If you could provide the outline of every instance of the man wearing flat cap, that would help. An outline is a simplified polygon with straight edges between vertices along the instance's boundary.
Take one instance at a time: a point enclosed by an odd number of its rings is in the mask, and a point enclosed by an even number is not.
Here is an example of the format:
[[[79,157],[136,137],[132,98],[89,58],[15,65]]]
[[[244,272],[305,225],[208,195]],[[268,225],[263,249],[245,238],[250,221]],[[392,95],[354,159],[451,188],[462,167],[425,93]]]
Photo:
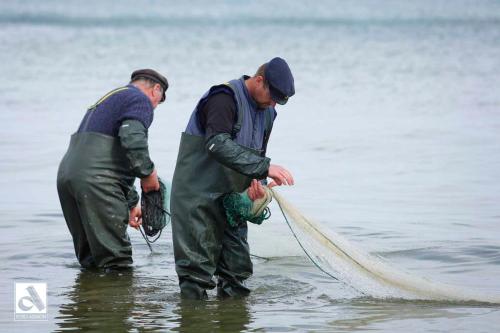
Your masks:
[[[57,187],[60,201],[66,222],[73,239],[76,256],[82,267],[111,269],[128,267],[132,262],[132,253],[131,244],[126,230],[129,223],[137,228],[141,217],[141,207],[137,205],[139,197],[134,186],[135,177],[140,178],[143,191],[147,192],[160,189],[155,166],[149,156],[148,145],[148,129],[153,121],[154,109],[165,100],[165,94],[168,87],[168,80],[156,71],[149,69],[133,71],[129,84],[109,92],[88,109],[76,133],[72,135],[68,149],[60,164],[57,179]]]
[[[222,202],[226,194],[248,190],[250,200],[261,198],[265,193],[261,183],[269,177],[273,181],[268,185],[293,185],[293,177],[285,168],[272,164],[266,154],[267,145],[276,115],[275,106],[285,104],[294,93],[294,80],[288,64],[281,58],[274,58],[261,66],[253,77],[245,76],[211,88],[201,98],[192,114],[186,129],[181,138],[178,158],[173,178],[171,202],[173,239],[175,260],[182,298],[195,299],[207,299],[206,290],[216,288],[219,298],[247,296],[250,291],[243,282],[252,275],[253,269],[247,239],[247,221],[241,221],[235,226],[228,224]],[[217,282],[212,279],[216,274]]]

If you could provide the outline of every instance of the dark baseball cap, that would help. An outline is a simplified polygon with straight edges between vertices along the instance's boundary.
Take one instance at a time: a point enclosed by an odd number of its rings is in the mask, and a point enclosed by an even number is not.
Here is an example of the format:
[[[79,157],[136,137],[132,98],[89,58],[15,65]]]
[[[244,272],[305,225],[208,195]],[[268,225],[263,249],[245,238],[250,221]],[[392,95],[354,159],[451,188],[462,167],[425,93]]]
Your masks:
[[[287,103],[289,97],[293,96],[295,93],[294,83],[294,79],[290,69],[287,63],[283,58],[276,57],[267,63],[266,63],[264,75],[267,82],[269,86],[271,97],[277,104],[283,105]]]
[[[140,69],[135,71],[134,71],[131,76],[131,81],[134,81],[143,78],[149,79],[160,84],[163,90],[163,95],[161,101],[162,103],[165,99],[165,94],[169,86],[167,79],[162,75],[156,71],[151,69]]]

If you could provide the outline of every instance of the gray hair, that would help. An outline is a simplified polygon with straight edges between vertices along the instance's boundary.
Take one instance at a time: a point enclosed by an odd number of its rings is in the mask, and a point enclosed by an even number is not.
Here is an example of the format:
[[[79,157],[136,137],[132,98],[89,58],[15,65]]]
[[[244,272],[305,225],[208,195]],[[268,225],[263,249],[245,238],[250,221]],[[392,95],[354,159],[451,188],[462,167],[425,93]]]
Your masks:
[[[159,84],[163,92],[163,86],[162,88],[161,84],[154,80],[151,80],[151,79],[139,76],[137,76],[137,77],[132,80],[131,80],[129,84],[140,83],[144,84],[147,88],[152,88],[157,84]]]

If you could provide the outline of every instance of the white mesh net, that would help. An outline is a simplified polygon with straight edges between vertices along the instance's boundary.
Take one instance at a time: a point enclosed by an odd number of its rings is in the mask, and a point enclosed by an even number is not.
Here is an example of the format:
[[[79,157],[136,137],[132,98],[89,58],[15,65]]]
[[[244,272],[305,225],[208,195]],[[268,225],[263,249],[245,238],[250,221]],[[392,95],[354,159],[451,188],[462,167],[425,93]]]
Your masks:
[[[371,255],[354,246],[341,236],[333,232],[321,230],[320,226],[304,216],[278,193],[273,190],[273,196],[285,215],[285,219],[292,230],[304,251],[318,268],[333,278],[337,279],[365,295],[377,298],[391,298],[467,302],[477,302],[500,303],[500,295],[488,295],[479,293],[460,287],[434,282],[394,268],[380,258]]]

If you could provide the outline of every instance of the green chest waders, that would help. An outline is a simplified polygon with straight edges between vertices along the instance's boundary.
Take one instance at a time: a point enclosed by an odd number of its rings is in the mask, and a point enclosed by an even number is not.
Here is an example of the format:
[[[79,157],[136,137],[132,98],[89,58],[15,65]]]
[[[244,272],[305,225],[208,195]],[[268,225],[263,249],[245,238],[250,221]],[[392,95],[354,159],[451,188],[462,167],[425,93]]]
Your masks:
[[[126,159],[122,148],[119,139],[104,134],[89,132],[82,132],[73,135],[67,152],[60,163],[57,178],[57,187],[61,205],[65,219],[73,239],[76,256],[83,267],[96,267],[126,266],[132,263],[132,253],[130,241],[126,231],[129,213],[127,199],[137,194],[133,189],[134,177],[131,173],[130,164]],[[96,112],[97,106],[115,93],[128,89],[128,87],[122,87],[109,92],[87,110],[86,121],[82,127],[84,131],[92,114]]]
[[[125,266],[132,263],[131,252],[131,245],[126,231],[129,213],[126,196],[133,185],[134,179],[130,174],[118,139],[106,135],[95,133],[80,133],[73,135],[67,152],[60,164],[58,172],[57,186],[63,212],[69,229],[73,238],[76,255],[82,266],[87,267],[95,266],[99,267],[120,266]]]
[[[236,192],[241,192],[249,186],[251,179],[224,166],[210,157],[206,151],[204,137],[195,136],[183,133],[172,184],[171,208],[174,251],[176,266],[182,296],[188,298],[206,298],[206,289],[211,289],[215,287],[215,283],[212,278],[215,273],[219,278],[218,291],[229,296],[247,295],[249,291],[242,282],[252,275],[252,267],[247,240],[247,224],[243,223],[236,227],[231,227],[227,222],[222,202],[225,194]]]

